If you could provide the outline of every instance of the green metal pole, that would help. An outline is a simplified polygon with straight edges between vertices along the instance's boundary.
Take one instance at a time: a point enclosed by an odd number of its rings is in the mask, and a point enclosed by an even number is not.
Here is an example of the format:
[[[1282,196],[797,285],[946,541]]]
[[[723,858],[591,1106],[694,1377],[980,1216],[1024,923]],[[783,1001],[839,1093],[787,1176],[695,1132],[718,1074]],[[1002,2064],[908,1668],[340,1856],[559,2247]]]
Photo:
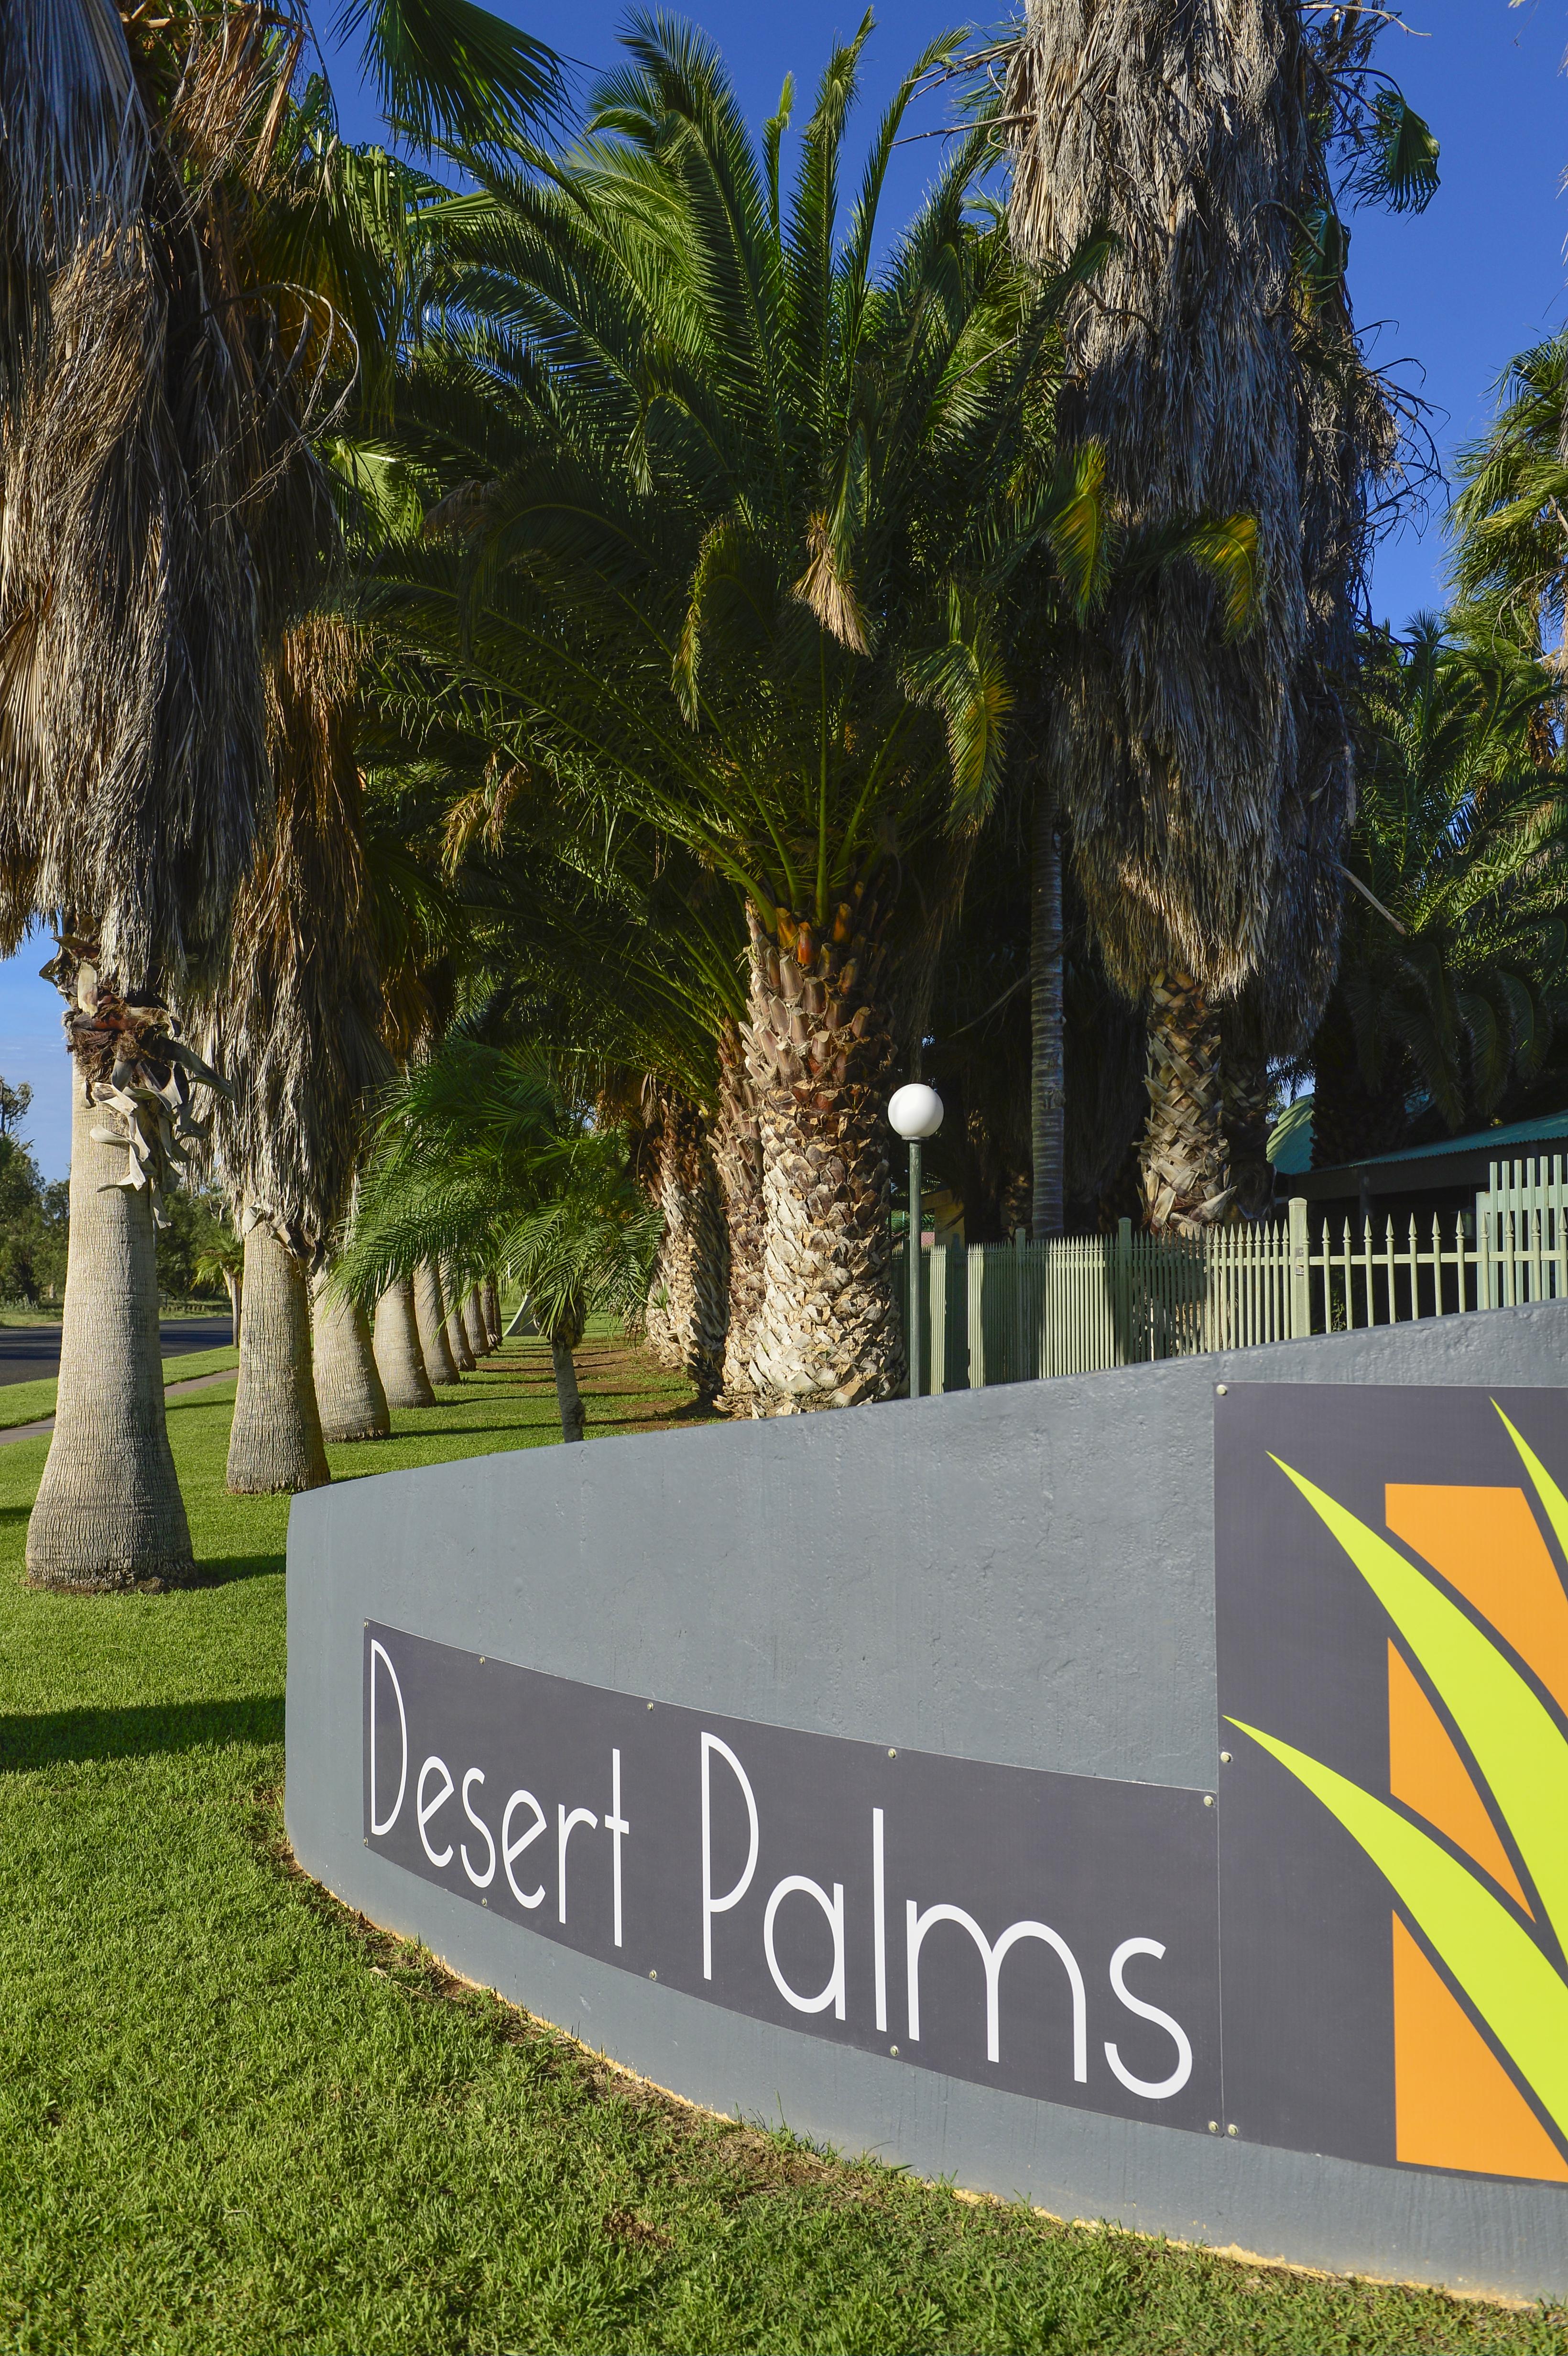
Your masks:
[[[912,1400],[921,1394],[921,1280],[923,1270],[922,1235],[922,1148],[919,1139],[910,1140],[910,1213],[908,1258],[908,1309],[906,1351],[909,1372],[909,1396]]]

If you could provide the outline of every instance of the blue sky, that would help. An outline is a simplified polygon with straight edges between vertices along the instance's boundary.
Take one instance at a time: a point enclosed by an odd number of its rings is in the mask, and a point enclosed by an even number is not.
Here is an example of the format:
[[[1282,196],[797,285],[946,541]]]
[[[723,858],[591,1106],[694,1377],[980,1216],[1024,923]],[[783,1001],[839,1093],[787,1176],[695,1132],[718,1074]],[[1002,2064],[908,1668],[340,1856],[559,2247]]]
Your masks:
[[[1349,275],[1359,319],[1378,326],[1377,356],[1419,389],[1433,409],[1432,428],[1444,460],[1487,423],[1494,380],[1510,355],[1559,328],[1565,317],[1563,244],[1568,211],[1558,188],[1568,156],[1568,84],[1558,71],[1568,34],[1568,0],[1532,0],[1514,10],[1503,0],[1405,0],[1409,32],[1390,31],[1381,56],[1442,140],[1442,188],[1427,213],[1415,220],[1361,214],[1354,223]],[[796,73],[798,121],[833,38],[859,23],[853,9],[802,0],[788,7],[758,6],[755,0],[708,0],[691,11],[724,49],[747,111],[759,122],[773,111],[786,70]],[[0,1073],[36,1090],[30,1130],[46,1176],[64,1176],[69,1162],[69,1098],[56,994],[36,974],[51,945],[44,941],[0,965]],[[1442,487],[1431,515],[1410,523],[1380,551],[1372,586],[1375,614],[1397,624],[1443,595]],[[613,61],[624,0],[500,0],[504,12],[591,71]],[[868,123],[909,60],[936,34],[963,17],[930,0],[907,0],[887,8],[866,57],[864,106]],[[939,148],[926,138],[900,149],[887,198],[891,220],[915,202]],[[354,60],[328,38],[328,54],[348,134],[374,136],[375,114],[357,91]],[[318,6],[318,27],[325,34],[335,10]]]

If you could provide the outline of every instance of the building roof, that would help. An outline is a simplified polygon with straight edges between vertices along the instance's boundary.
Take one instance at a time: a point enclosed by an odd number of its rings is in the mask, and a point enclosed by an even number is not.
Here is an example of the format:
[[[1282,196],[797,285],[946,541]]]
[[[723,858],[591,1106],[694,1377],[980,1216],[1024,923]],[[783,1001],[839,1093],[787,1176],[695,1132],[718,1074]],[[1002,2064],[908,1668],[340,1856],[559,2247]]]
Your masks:
[[[1420,1147],[1287,1176],[1286,1192],[1311,1199],[1337,1199],[1360,1195],[1419,1192],[1470,1183],[1486,1184],[1491,1162],[1568,1154],[1568,1109],[1531,1120],[1506,1125]]]

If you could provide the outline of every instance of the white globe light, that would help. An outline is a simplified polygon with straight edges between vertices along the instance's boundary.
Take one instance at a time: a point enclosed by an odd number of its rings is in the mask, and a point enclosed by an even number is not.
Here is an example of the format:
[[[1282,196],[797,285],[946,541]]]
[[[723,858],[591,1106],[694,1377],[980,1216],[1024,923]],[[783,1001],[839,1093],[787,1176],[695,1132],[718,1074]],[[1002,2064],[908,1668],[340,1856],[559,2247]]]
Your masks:
[[[911,1141],[930,1138],[939,1130],[944,1116],[944,1105],[933,1088],[923,1083],[911,1083],[901,1087],[893,1093],[889,1105],[889,1117],[891,1126],[901,1138]]]

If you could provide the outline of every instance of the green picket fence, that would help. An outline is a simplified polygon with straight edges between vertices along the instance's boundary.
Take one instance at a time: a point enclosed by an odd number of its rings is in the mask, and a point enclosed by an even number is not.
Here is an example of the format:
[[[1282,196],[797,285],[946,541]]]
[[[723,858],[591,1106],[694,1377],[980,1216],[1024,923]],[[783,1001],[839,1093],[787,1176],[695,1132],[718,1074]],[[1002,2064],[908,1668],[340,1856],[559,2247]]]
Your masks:
[[[1294,1198],[1280,1219],[1164,1241],[1136,1232],[1123,1220],[1117,1234],[1030,1244],[929,1247],[922,1255],[923,1389],[937,1392],[1105,1370],[1115,1366],[1531,1301],[1568,1300],[1568,1161],[1495,1163],[1474,1213],[1311,1222],[1307,1203]],[[894,1252],[897,1300],[907,1303],[904,1249]]]

